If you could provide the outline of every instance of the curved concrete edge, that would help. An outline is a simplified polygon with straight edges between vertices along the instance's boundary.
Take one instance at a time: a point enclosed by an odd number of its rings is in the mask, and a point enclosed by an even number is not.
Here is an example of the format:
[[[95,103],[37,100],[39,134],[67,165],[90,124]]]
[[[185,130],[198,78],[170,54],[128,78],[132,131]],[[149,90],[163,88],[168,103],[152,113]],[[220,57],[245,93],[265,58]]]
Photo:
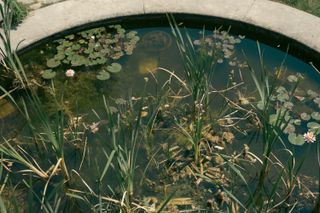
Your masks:
[[[210,16],[238,21],[260,27],[274,32],[295,40],[320,53],[320,18],[285,5],[267,0],[201,0],[201,2],[194,0],[68,0],[33,11],[19,27],[11,32],[12,45],[15,47],[20,42],[19,49],[22,49],[41,40],[67,30],[94,22],[119,17],[134,15],[168,13],[179,13]]]

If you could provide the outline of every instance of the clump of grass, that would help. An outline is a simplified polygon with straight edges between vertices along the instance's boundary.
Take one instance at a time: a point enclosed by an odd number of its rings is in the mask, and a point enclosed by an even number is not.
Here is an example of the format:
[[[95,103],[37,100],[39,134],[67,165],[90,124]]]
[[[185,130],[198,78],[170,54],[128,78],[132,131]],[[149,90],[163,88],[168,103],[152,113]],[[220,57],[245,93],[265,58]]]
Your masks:
[[[320,16],[320,2],[317,0],[274,0],[276,1],[284,3],[296,8],[307,12],[317,16]]]
[[[26,6],[20,2],[19,2],[16,0],[4,0],[4,5],[9,4],[10,6],[11,13],[12,15],[11,19],[12,21],[11,25],[12,27],[16,27],[25,19],[28,14],[28,10]]]
[[[192,97],[193,113],[192,111],[193,117],[191,125],[192,125],[191,133],[187,132],[180,124],[178,126],[181,132],[186,136],[193,147],[195,164],[200,165],[200,147],[202,136],[204,121],[205,114],[208,110],[210,99],[211,84],[214,76],[214,70],[216,58],[214,49],[211,50],[211,55],[208,54],[207,51],[200,51],[195,48],[192,39],[188,33],[182,34],[173,16],[168,15],[168,19],[171,27],[171,30],[174,36],[183,62],[186,81],[185,85],[190,92]]]

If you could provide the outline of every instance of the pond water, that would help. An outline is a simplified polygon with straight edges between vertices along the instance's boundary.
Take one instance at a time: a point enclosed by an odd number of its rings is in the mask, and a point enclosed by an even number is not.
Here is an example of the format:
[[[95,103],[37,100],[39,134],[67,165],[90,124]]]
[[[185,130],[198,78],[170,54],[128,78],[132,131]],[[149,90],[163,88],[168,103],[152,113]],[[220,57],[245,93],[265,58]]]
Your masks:
[[[200,165],[193,162],[194,148],[188,137],[194,133],[197,127],[193,113],[197,110],[197,105],[193,108],[193,99],[185,85],[188,81],[185,74],[185,62],[181,57],[177,44],[170,27],[154,27],[125,29],[117,24],[78,33],[42,45],[23,54],[21,58],[28,76],[38,94],[49,117],[53,119],[57,112],[65,113],[64,148],[65,161],[70,172],[74,168],[72,188],[86,191],[83,179],[94,191],[100,189],[96,181],[115,147],[122,147],[122,156],[114,158],[113,166],[102,181],[103,195],[122,198],[124,191],[130,191],[139,204],[147,206],[151,208],[158,205],[167,196],[175,192],[174,198],[168,207],[170,211],[194,209],[211,210],[224,209],[228,203],[221,198],[221,194],[224,190],[237,191],[236,195],[240,202],[245,203],[248,195],[243,188],[243,182],[231,170],[227,161],[233,159],[254,192],[261,165],[255,156],[263,160],[263,134],[258,134],[261,128],[257,117],[261,108],[260,97],[251,73],[254,73],[260,78],[261,70],[266,69],[269,76],[270,85],[274,86],[274,92],[270,95],[271,108],[267,118],[270,124],[276,124],[278,115],[282,113],[285,121],[281,128],[282,141],[278,141],[273,146],[273,153],[270,157],[269,182],[265,187],[271,187],[282,169],[275,162],[280,161],[286,169],[290,163],[290,151],[295,158],[296,167],[302,159],[304,163],[299,174],[301,184],[292,191],[292,199],[301,199],[296,212],[313,208],[319,184],[319,166],[317,162],[317,142],[306,143],[303,134],[309,132],[316,136],[320,127],[320,74],[310,65],[280,50],[247,38],[243,35],[233,35],[221,30],[206,30],[191,28],[186,29],[197,53],[206,52],[206,57],[213,58],[214,72],[210,87],[210,100],[206,109],[201,109],[206,116],[201,125],[200,136]],[[15,117],[8,103],[9,110],[0,112],[1,121],[9,123],[0,127],[3,134],[15,125],[20,126],[21,132],[17,137],[21,144],[26,146],[28,153],[32,153],[40,159],[42,165],[50,165],[56,157],[41,150],[37,155],[38,147],[31,145],[30,130],[21,126],[21,121]],[[129,162],[130,156],[135,163],[134,169],[122,168],[119,162]],[[125,174],[134,170],[132,190]],[[141,119],[141,131],[135,132],[136,119]],[[246,155],[244,145],[248,145],[253,155]],[[36,128],[41,129],[41,121],[34,118]],[[80,203],[79,208],[90,209],[87,204]],[[120,145],[113,145],[114,141],[118,141]],[[276,79],[277,85],[271,85]],[[286,177],[290,175],[284,171]],[[263,59],[262,66],[260,55]]]

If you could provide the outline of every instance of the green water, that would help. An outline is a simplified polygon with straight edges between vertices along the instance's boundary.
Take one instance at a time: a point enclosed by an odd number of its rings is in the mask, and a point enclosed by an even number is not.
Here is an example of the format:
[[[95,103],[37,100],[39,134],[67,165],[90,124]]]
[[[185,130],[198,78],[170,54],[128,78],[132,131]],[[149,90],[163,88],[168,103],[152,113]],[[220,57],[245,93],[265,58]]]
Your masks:
[[[159,67],[169,70],[184,80],[184,68],[174,39],[169,28],[156,28],[141,28],[135,29],[140,39],[133,51],[133,55],[126,55],[117,60],[110,60],[106,63],[116,62],[122,65],[122,70],[118,73],[112,74],[110,80],[102,81],[95,78],[97,74],[105,65],[72,67],[71,65],[62,65],[52,69],[58,74],[53,80],[43,80],[40,73],[47,68],[46,62],[56,54],[56,43],[49,43],[38,47],[20,56],[31,78],[36,82],[38,92],[49,115],[53,116],[58,107],[67,114],[67,122],[74,120],[75,130],[79,129],[79,136],[66,135],[67,141],[65,151],[67,166],[76,169],[84,180],[95,189],[99,188],[96,181],[106,161],[105,155],[102,149],[109,153],[112,149],[111,136],[108,129],[110,124],[106,121],[103,95],[113,107],[126,110],[119,101],[132,99],[136,110],[139,104],[134,99],[143,96],[148,96],[142,107],[150,107],[144,111],[149,113],[143,122],[147,123],[147,119],[155,106],[157,96],[163,95],[168,88],[163,86],[170,78],[170,74]],[[220,183],[205,182],[195,186],[190,174],[183,176],[184,170],[179,171],[172,162],[160,163],[166,159],[168,154],[167,150],[176,146],[180,148],[188,145],[185,139],[171,131],[175,129],[172,117],[163,109],[164,114],[158,117],[156,121],[156,126],[151,138],[147,139],[141,137],[138,141],[137,167],[135,175],[135,198],[142,200],[152,196],[160,200],[177,189],[175,197],[180,198],[194,198],[191,202],[199,208],[206,209],[206,202],[215,194]],[[255,70],[260,70],[259,54],[256,41],[240,37],[241,42],[232,46],[233,54],[230,59],[224,57],[222,63],[217,63],[212,84],[215,90],[224,90],[237,83],[244,82],[239,87],[226,93],[227,97],[237,103],[244,99],[249,102],[242,106],[247,109],[257,105],[259,98],[247,64]],[[281,51],[261,43],[260,45],[263,55],[265,68],[271,73],[280,68],[282,63],[285,73],[281,80],[289,87],[286,78],[291,75],[300,73],[305,77],[299,86],[301,96],[307,96],[307,90],[314,90],[319,98],[320,74],[309,65]],[[319,173],[316,161],[316,148],[318,141],[312,144],[294,145],[289,142],[284,133],[284,144],[275,144],[276,153],[279,160],[285,162],[288,158],[288,154],[282,154],[281,150],[285,147],[292,151],[296,158],[297,162],[307,156],[301,171],[302,176],[301,181],[306,181],[311,191],[315,192],[319,184]],[[214,129],[215,133],[221,137],[222,132],[231,132],[235,137],[230,144],[225,143],[224,153],[231,155],[234,151],[240,153],[244,144],[249,144],[251,152],[261,157],[262,148],[261,139],[249,140],[258,130],[253,126],[247,126],[246,122],[251,123],[245,119],[238,123],[241,133],[234,128],[220,127]],[[190,98],[183,101],[176,101],[166,98],[161,107],[168,105],[169,112],[176,113],[178,118],[188,117]],[[218,115],[225,116],[234,110],[225,110],[226,104],[225,99],[218,94],[212,96],[210,104],[210,113],[216,120]],[[107,186],[113,189],[118,196],[121,192],[117,180],[117,175],[111,172],[107,174],[102,184],[106,194],[110,195],[111,191]],[[293,105],[292,116],[298,117],[301,112],[306,111],[311,114],[311,111],[319,112],[319,107],[308,102],[304,105],[300,103]],[[63,94],[63,101],[57,106],[48,92],[48,87],[52,82],[55,86],[56,94]],[[178,92],[182,87],[176,79],[171,78],[170,89],[180,95]],[[193,41],[201,38],[200,29],[188,29]],[[189,149],[182,151],[184,157],[175,162],[189,164]],[[85,189],[77,175],[73,174],[74,179],[71,185]],[[20,141],[28,141],[29,130],[21,129]],[[38,157],[45,159],[43,164],[48,165],[50,161],[54,161],[54,156],[45,156],[41,153]],[[72,78],[65,77],[65,71],[72,68],[76,75]],[[149,162],[151,162],[145,176],[146,180],[140,185],[140,181]],[[300,129],[300,135],[306,130],[306,126],[296,125],[296,131]],[[248,166],[246,171],[252,171],[252,180],[257,170],[253,167]],[[130,140],[130,131],[126,128],[124,140]],[[31,145],[27,151],[38,155],[36,150]],[[310,208],[309,202],[313,203],[312,198],[307,201],[306,208]],[[87,205],[79,204],[85,213]],[[86,131],[80,131],[82,125],[86,125]],[[188,208],[192,204],[187,204],[178,208]],[[211,35],[212,31],[205,31],[205,36]],[[239,187],[242,183],[234,183],[234,187]],[[177,171],[170,170],[173,166]]]

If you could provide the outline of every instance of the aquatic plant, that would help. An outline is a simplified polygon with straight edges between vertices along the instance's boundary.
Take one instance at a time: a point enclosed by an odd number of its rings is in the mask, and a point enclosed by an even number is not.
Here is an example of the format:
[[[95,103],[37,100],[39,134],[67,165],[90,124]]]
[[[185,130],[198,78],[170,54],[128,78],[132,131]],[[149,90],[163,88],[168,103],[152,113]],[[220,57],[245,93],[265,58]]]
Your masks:
[[[62,39],[57,40],[58,45],[56,48],[57,52],[54,57],[47,60],[47,66],[52,69],[56,68],[63,64],[72,67],[88,66],[103,65],[107,63],[112,64],[107,67],[107,71],[98,74],[97,77],[100,80],[105,80],[109,79],[110,73],[115,73],[120,71],[121,67],[118,63],[111,63],[113,61],[119,59],[125,55],[131,55],[139,40],[140,39],[136,31],[130,31],[128,32],[119,25],[111,25],[106,28],[102,27],[80,32],[78,33],[69,35]]]
[[[299,84],[304,78],[299,74],[287,76],[283,84],[275,87],[275,93],[270,96],[270,102],[274,105],[275,113],[270,114],[269,119],[269,123],[275,123],[277,119],[279,113],[282,112],[287,123],[282,125],[282,127],[285,126],[283,133],[287,134],[289,142],[295,145],[303,145],[305,142],[303,135],[304,133],[309,131],[315,134],[315,135],[319,134],[320,127],[319,122],[319,114],[317,110],[318,107],[316,102],[319,94],[311,90],[304,91],[299,85]],[[288,91],[289,88],[293,91]]]
[[[83,72],[69,65],[63,69],[53,69],[42,72],[42,76],[47,79],[37,90],[33,88],[15,52],[11,52],[10,43],[6,44],[7,49],[5,62],[17,78],[23,95],[16,97],[2,87],[3,97],[9,98],[17,107],[22,117],[26,120],[28,128],[14,139],[3,139],[0,149],[2,155],[1,164],[5,169],[6,179],[0,177],[1,183],[12,182],[19,185],[28,195],[28,210],[44,212],[167,212],[190,211],[235,212],[288,212],[298,210],[301,203],[297,194],[302,191],[297,185],[305,182],[299,174],[305,155],[300,161],[287,146],[287,136],[293,133],[303,134],[308,132],[304,139],[312,142],[317,132],[320,114],[315,110],[319,103],[319,94],[311,90],[302,95],[298,85],[303,80],[299,75],[286,75],[278,70],[273,75],[261,62],[261,72],[232,57],[233,51],[231,46],[224,48],[211,45],[215,37],[219,37],[217,41],[234,42],[226,33],[215,31],[207,35],[201,33],[200,46],[174,27],[177,38],[181,34],[184,41],[190,43],[180,45],[185,60],[194,59],[188,62],[185,77],[180,77],[178,73],[162,68],[157,69],[169,75],[163,83],[154,72],[147,76],[140,76],[143,88],[138,92],[129,90],[127,98],[114,94],[101,98],[95,87],[97,82],[96,77],[100,76],[103,81],[113,74],[121,71],[122,65],[112,62],[99,66],[101,73]],[[213,79],[212,71],[218,60],[230,54],[233,59],[222,61],[229,67],[233,67],[234,63],[253,78],[245,80],[253,83],[251,88],[242,78],[235,79],[236,71],[230,71],[226,88],[219,90],[208,79]],[[293,105],[299,106],[301,99],[312,106],[308,109],[294,109]],[[250,146],[254,143],[260,143],[262,155],[255,153]],[[244,141],[243,148],[233,149],[240,144],[232,142],[241,142],[240,136]],[[0,209],[5,212],[6,202],[2,203],[0,198]],[[52,78],[61,71],[61,80]],[[217,108],[214,104],[217,98],[221,98]],[[146,89],[152,86],[155,90],[148,93]],[[200,74],[205,75],[205,81],[200,80]],[[211,49],[217,53],[212,59]],[[91,34],[87,32],[83,36],[90,38]],[[310,147],[317,144],[311,143],[304,146]],[[3,36],[5,43],[10,38]],[[211,65],[204,65],[208,61]],[[197,72],[193,68],[201,70]]]
[[[121,71],[122,67],[120,64],[116,63],[112,63],[111,65],[107,66],[106,70],[104,69],[100,70],[97,76],[96,74],[96,78],[99,80],[107,80],[111,77],[111,73],[117,73]]]

